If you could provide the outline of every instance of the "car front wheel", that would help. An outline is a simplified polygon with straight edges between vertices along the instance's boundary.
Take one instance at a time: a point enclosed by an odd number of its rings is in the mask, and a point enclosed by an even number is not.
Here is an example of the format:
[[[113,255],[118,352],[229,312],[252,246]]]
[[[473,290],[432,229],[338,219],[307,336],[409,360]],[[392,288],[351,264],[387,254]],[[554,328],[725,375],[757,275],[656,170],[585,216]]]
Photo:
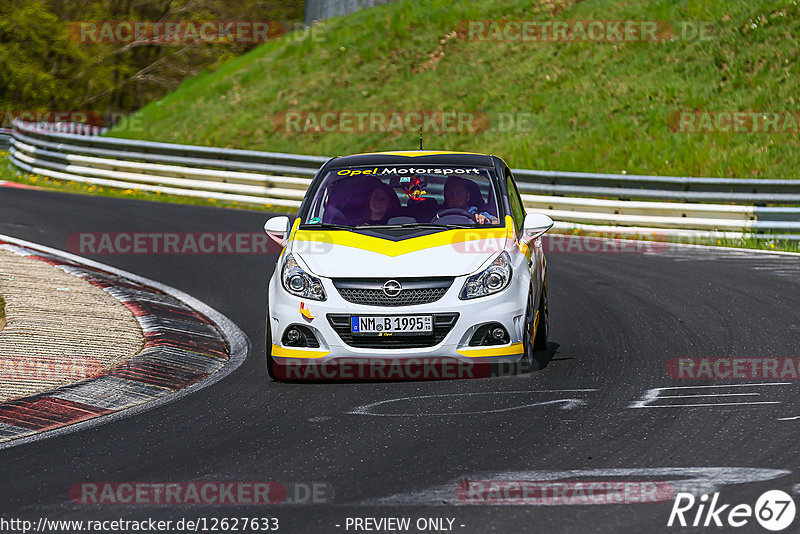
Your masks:
[[[272,356],[272,344],[271,327],[269,318],[268,316],[266,323],[266,330],[265,341],[266,345],[265,349],[266,355],[266,366],[269,377],[274,380],[278,380],[274,367],[275,367],[275,362]]]
[[[534,341],[533,341],[535,329],[535,317],[533,301],[533,291],[531,287],[529,291],[523,331],[523,339],[522,339],[524,351],[521,368],[522,371],[532,371],[534,368]]]
[[[548,350],[549,320],[549,312],[546,279],[542,285],[542,293],[539,304],[538,311],[538,323],[536,326],[536,332],[533,344],[533,349],[537,351]]]

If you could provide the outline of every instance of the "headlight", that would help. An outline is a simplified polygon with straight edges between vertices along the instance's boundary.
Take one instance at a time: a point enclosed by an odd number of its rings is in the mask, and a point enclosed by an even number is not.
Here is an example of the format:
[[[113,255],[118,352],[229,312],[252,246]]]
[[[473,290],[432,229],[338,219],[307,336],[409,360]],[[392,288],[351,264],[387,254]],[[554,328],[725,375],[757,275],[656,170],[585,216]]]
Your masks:
[[[291,294],[299,297],[322,301],[326,301],[326,295],[320,280],[317,278],[306,273],[298,264],[290,253],[286,258],[283,265],[281,275],[282,284],[285,290]]]
[[[510,258],[507,252],[504,251],[493,261],[491,265],[481,272],[468,278],[465,283],[459,298],[465,300],[490,295],[504,290],[510,283],[512,272]]]

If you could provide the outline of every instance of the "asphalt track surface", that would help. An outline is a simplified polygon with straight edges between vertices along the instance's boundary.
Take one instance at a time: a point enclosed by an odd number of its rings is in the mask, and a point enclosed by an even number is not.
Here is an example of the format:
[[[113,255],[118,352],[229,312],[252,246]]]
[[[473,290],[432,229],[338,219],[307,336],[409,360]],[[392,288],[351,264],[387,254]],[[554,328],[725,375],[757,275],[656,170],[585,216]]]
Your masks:
[[[666,370],[671,357],[730,356],[750,358],[798,356],[800,329],[800,260],[782,257],[681,249],[660,253],[551,253],[547,259],[551,307],[550,361],[544,369],[524,375],[479,380],[381,383],[289,384],[269,382],[263,363],[266,287],[277,257],[260,255],[104,255],[91,258],[173,286],[214,307],[236,323],[253,344],[246,362],[228,377],[210,387],[153,410],[85,430],[0,451],[0,510],[3,518],[52,519],[171,519],[207,517],[278,517],[281,532],[345,532],[347,517],[454,518],[454,532],[637,532],[697,530],[665,527],[673,502],[544,506],[532,505],[459,505],[453,490],[460,479],[542,480],[572,470],[572,480],[678,481],[720,475],[734,478],[702,487],[720,492],[720,502],[754,504],[763,491],[779,488],[793,495],[800,476],[800,410],[798,380],[691,381],[671,379]],[[64,250],[72,232],[261,231],[265,213],[77,196],[48,192],[0,189],[0,232]],[[197,481],[325,482],[333,491],[332,503],[240,507],[80,505],[67,498],[71,484],[88,481]],[[645,402],[642,408],[632,407],[654,388],[702,385],[758,384],[728,388],[660,391],[658,396],[709,395]],[[371,403],[406,398],[364,410],[392,417],[349,413]],[[752,519],[741,531],[766,532]],[[699,468],[691,476],[674,468]]]

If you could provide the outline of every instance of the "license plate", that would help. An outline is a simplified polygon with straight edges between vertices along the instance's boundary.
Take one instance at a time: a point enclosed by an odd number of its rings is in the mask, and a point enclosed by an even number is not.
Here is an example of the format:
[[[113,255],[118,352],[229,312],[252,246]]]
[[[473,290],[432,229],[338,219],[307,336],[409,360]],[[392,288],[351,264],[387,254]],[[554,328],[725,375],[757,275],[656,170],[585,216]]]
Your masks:
[[[368,334],[375,335],[398,334],[408,334],[433,333],[432,316],[428,315],[422,315],[420,316],[351,316],[351,332],[354,334]]]

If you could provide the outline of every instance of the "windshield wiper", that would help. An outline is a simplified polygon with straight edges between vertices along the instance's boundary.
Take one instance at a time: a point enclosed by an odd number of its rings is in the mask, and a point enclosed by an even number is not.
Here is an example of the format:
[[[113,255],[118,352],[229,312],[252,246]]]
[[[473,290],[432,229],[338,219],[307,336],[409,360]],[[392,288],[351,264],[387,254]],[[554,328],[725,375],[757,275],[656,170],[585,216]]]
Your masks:
[[[363,229],[401,229],[406,228],[413,229],[417,228],[428,229],[434,228],[439,229],[466,228],[475,228],[475,226],[462,225],[456,224],[444,224],[422,223],[404,223],[402,224],[369,225],[358,225],[352,228]]]
[[[351,230],[355,228],[355,226],[329,223],[320,223],[316,224],[302,224],[303,229],[330,229]]]
[[[480,226],[456,224],[416,223],[373,225],[361,224],[363,225],[344,225],[329,223],[322,223],[318,224],[305,224],[301,225],[302,229],[339,229],[343,230],[368,229],[400,229],[404,228],[441,229],[467,229],[480,228]]]
[[[433,223],[408,223],[406,224],[399,225],[399,227],[405,227],[412,228],[410,227],[423,228],[436,228],[459,229],[466,229],[477,228],[480,226],[459,224],[447,223],[443,224]]]

